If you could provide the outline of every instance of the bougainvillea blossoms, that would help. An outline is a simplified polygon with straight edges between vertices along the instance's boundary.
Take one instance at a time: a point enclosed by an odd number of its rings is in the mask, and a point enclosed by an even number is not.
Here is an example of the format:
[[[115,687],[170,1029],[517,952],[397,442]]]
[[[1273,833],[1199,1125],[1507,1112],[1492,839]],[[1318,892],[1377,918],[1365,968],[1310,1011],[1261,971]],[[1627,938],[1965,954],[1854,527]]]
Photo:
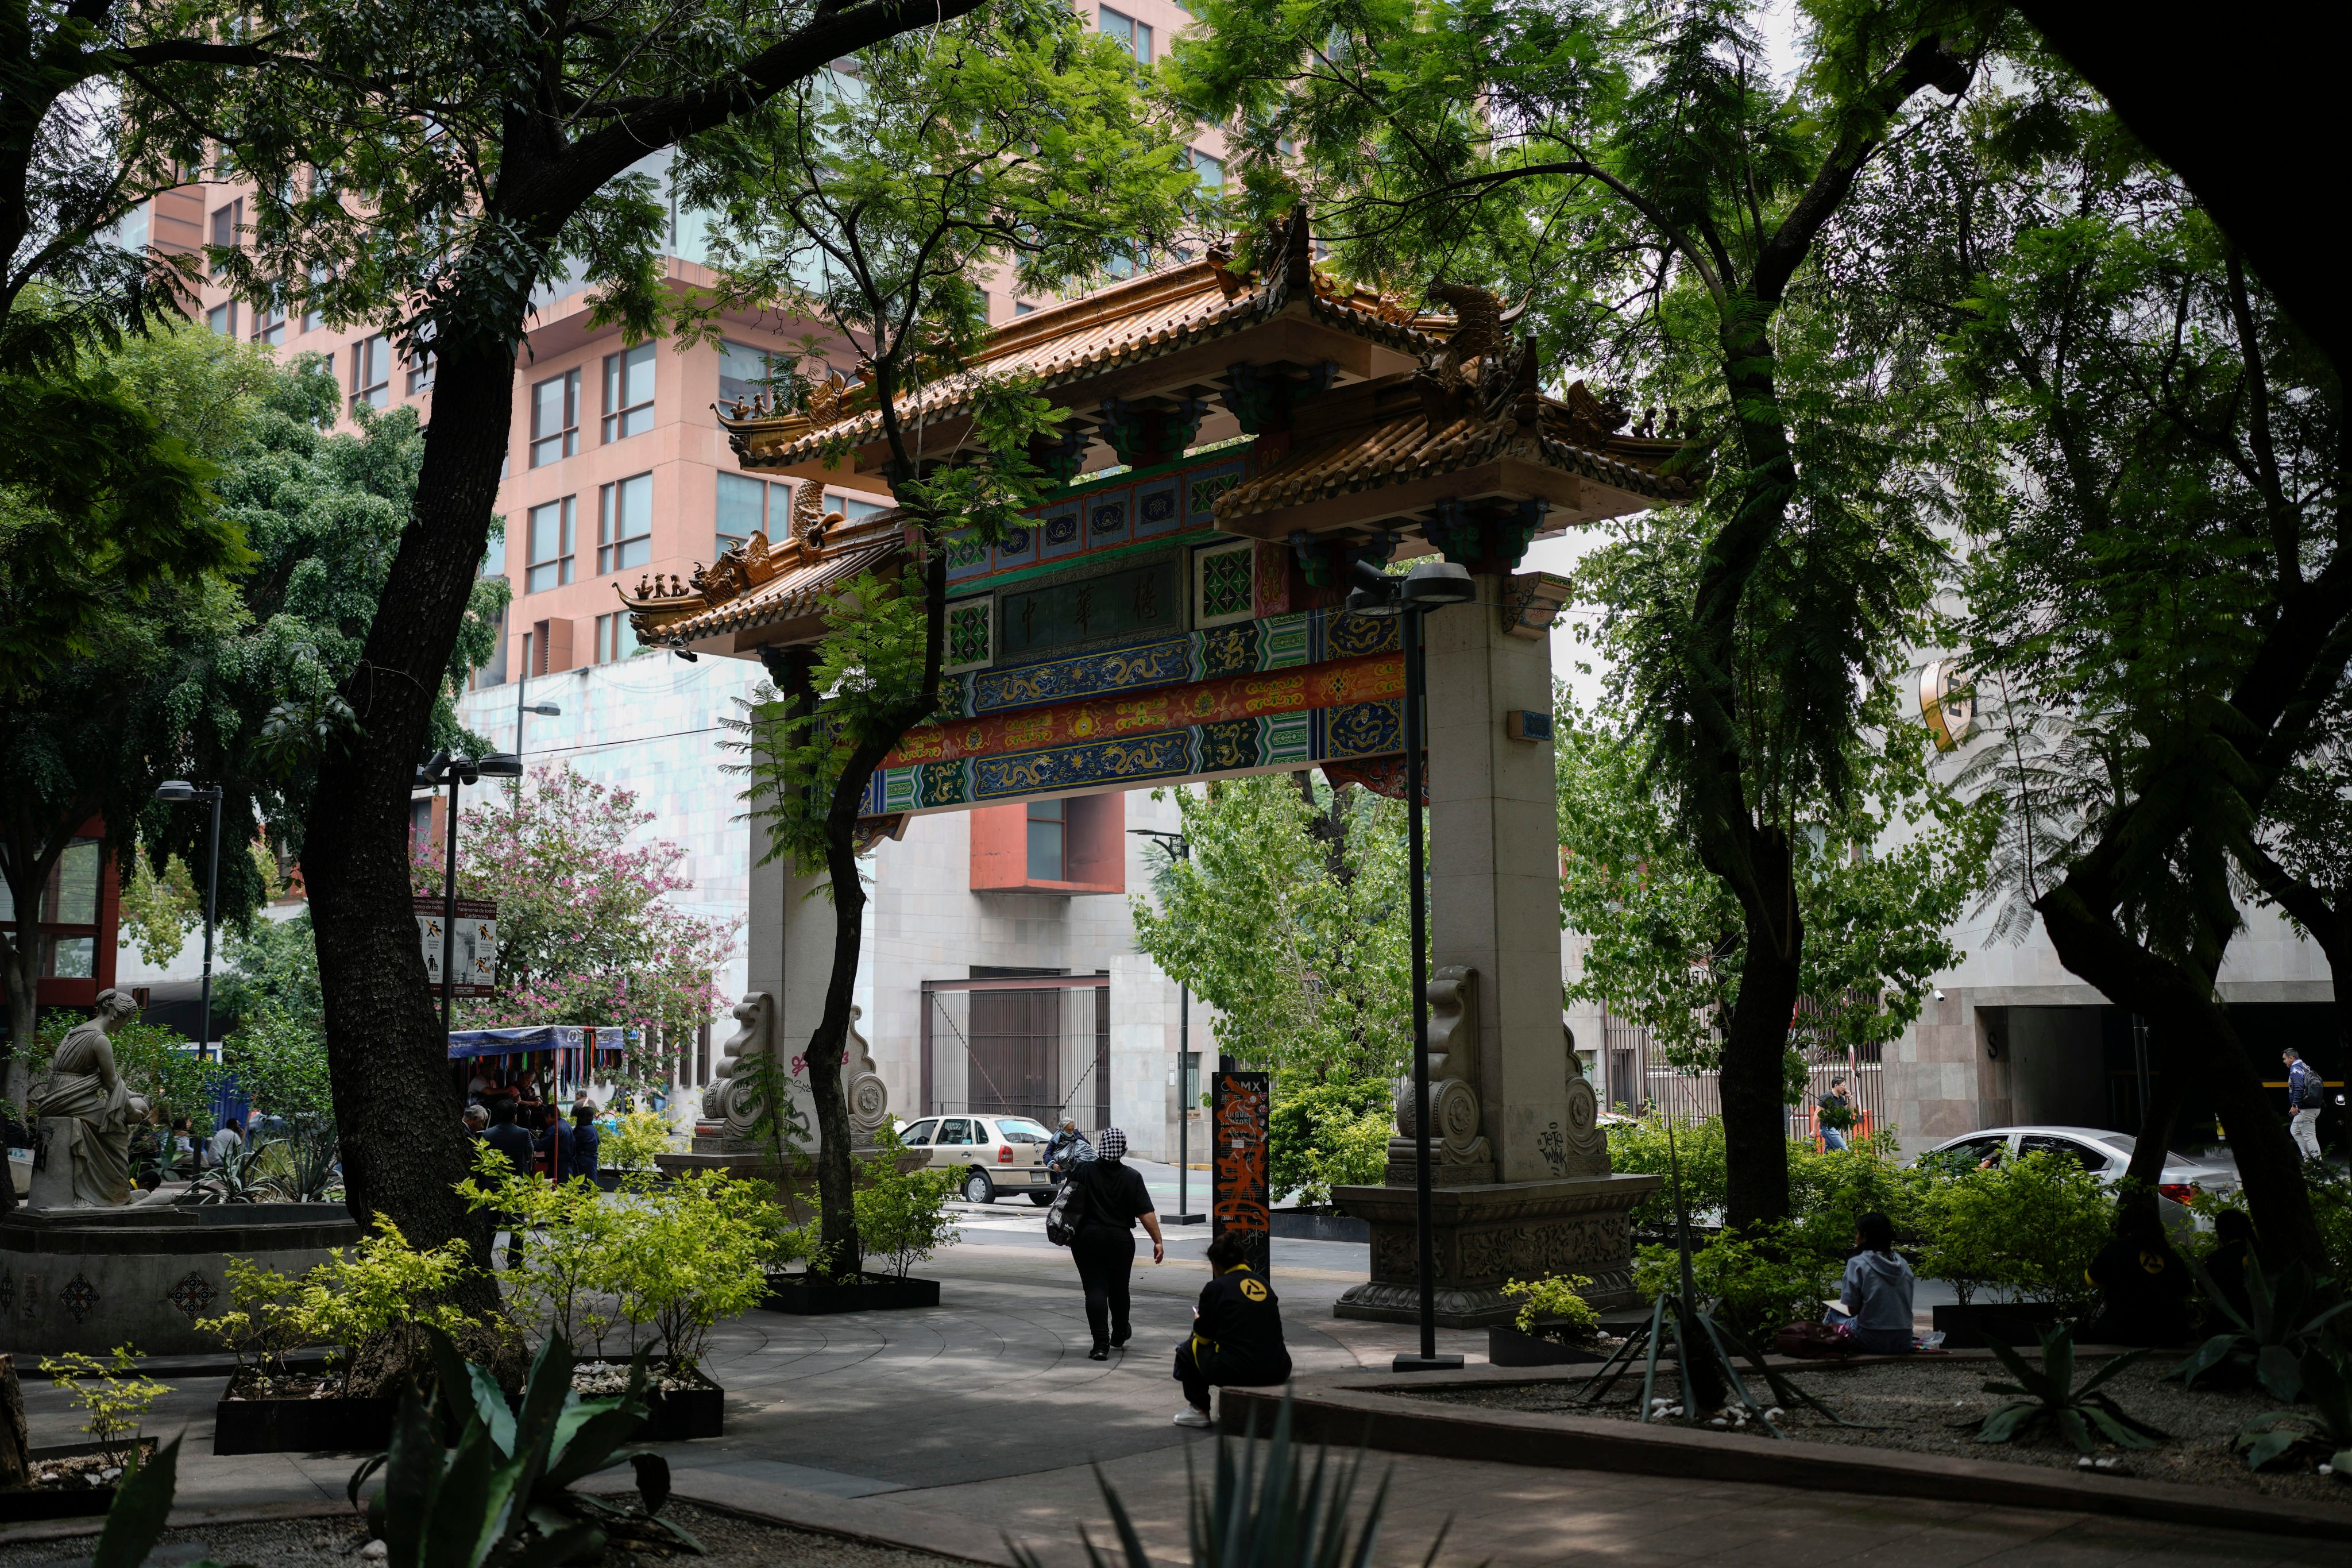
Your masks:
[[[520,798],[509,788],[460,809],[457,889],[460,897],[496,900],[499,922],[498,995],[457,1004],[457,1027],[493,1027],[543,1024],[619,1025],[646,1031],[644,1048],[632,1052],[629,1077],[662,1078],[654,1041],[681,1041],[724,1005],[715,985],[718,971],[733,955],[739,921],[710,920],[685,910],[665,897],[694,887],[677,869],[686,850],[667,840],[631,844],[635,831],[654,819],[630,790],[613,788],[560,765],[534,770]],[[420,841],[412,852],[412,884],[418,893],[440,894],[445,872],[436,846]]]

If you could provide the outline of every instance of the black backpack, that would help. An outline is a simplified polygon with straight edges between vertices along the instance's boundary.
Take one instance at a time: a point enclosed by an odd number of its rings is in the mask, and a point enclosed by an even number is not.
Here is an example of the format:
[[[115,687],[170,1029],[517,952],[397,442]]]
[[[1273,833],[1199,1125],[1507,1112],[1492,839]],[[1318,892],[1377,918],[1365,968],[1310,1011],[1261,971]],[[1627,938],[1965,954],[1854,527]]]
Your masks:
[[[1059,1247],[1071,1246],[1086,1211],[1086,1197],[1079,1192],[1081,1173],[1086,1169],[1082,1164],[1062,1182],[1047,1212],[1045,1232],[1048,1243]]]

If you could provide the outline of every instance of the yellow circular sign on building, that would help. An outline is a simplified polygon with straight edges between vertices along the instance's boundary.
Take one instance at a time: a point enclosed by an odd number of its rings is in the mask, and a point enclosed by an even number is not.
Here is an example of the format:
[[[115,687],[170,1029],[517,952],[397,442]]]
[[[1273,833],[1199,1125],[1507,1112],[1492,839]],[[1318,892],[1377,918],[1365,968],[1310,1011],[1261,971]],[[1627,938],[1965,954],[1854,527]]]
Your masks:
[[[1243,1295],[1252,1302],[1260,1302],[1265,1300],[1268,1294],[1267,1287],[1261,1281],[1254,1279],[1246,1279],[1239,1282],[1239,1288]]]

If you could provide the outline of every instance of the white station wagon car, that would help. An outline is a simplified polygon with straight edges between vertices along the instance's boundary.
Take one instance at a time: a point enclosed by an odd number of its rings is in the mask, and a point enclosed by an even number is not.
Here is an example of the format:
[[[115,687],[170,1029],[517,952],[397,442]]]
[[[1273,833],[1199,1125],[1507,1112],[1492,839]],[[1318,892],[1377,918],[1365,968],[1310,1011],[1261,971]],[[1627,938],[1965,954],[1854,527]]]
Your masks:
[[[1041,1123],[1024,1116],[952,1115],[920,1119],[900,1130],[899,1138],[911,1150],[929,1153],[929,1169],[956,1171],[958,1190],[966,1202],[992,1204],[999,1193],[1025,1193],[1037,1207],[1050,1205],[1055,1186],[1044,1163],[1044,1152],[1052,1136]]]
[[[2033,1152],[2059,1153],[2076,1160],[2092,1174],[2109,1185],[2120,1181],[2126,1173],[2137,1142],[2134,1135],[2104,1130],[2063,1125],[2032,1125],[1986,1129],[1945,1142],[1923,1158],[1962,1159],[1979,1166],[1992,1159]],[[2187,1229],[2194,1222],[2185,1205],[2194,1189],[2220,1196],[2233,1192],[2240,1184],[2234,1172],[2169,1151],[2157,1183],[2159,1213],[2168,1226]]]

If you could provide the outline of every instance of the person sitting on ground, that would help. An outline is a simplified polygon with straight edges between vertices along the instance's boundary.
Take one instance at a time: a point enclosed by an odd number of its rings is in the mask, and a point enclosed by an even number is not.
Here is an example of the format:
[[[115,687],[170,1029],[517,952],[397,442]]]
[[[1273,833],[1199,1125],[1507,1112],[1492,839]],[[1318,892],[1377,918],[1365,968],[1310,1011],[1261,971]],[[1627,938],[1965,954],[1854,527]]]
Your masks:
[[[1177,1426],[1209,1427],[1211,1386],[1263,1386],[1283,1384],[1291,1376],[1292,1363],[1284,1341],[1277,1298],[1266,1281],[1247,1266],[1248,1244],[1240,1231],[1224,1231],[1212,1241],[1206,1252],[1213,1274],[1195,1308],[1193,1332],[1177,1350],[1173,1374],[1181,1385],[1188,1405],[1172,1418]]]
[[[1848,1259],[1840,1290],[1845,1311],[1830,1310],[1823,1321],[1850,1326],[1856,1349],[1865,1353],[1903,1354],[1912,1352],[1915,1277],[1910,1265],[1895,1252],[1891,1220],[1885,1213],[1870,1212],[1858,1216],[1854,1236],[1854,1251]]]
[[[2193,1292],[2193,1278],[2166,1236],[2151,1194],[2142,1201],[2119,1205],[2116,1232],[2085,1271],[2101,1294],[2101,1309],[2077,1337],[2078,1342],[2144,1346],[2174,1346],[2188,1341],[2192,1331],[2189,1309]]]
[[[2257,1237],[2251,1217],[2244,1211],[2224,1208],[2214,1215],[2214,1228],[2220,1243],[2205,1261],[2207,1275],[2223,1302],[2243,1321],[2251,1321],[2251,1303],[2247,1275],[2248,1264],[2260,1257]],[[2218,1331],[2227,1325],[2220,1321],[2208,1325]]]
[[[566,1180],[575,1176],[593,1180],[598,1173],[598,1159],[601,1135],[595,1122],[596,1111],[594,1106],[584,1100],[572,1108],[569,1162],[565,1173]]]

